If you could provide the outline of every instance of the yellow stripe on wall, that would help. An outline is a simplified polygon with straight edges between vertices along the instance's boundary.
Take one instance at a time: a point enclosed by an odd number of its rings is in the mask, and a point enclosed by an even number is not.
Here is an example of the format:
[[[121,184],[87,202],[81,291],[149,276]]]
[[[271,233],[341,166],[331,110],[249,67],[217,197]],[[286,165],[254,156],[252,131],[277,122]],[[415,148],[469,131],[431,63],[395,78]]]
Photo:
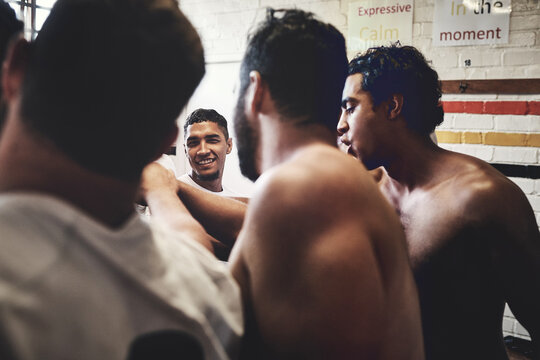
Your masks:
[[[436,131],[437,139],[439,143],[456,144],[481,144],[486,145],[509,146],[532,147],[540,147],[540,134],[516,133],[490,132],[448,131]]]

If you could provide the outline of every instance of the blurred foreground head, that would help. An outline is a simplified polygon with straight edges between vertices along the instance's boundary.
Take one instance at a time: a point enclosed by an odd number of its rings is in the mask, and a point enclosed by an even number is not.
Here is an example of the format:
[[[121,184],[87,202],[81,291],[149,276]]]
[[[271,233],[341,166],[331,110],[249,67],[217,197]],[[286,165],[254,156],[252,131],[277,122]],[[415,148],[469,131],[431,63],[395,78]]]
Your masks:
[[[108,176],[130,181],[137,180],[144,166],[153,160],[174,141],[177,132],[176,119],[204,74],[204,59],[202,45],[196,32],[174,0],[59,0],[54,6],[31,49],[31,54],[22,90],[21,110],[23,121],[39,134],[52,142],[69,157],[87,169]]]

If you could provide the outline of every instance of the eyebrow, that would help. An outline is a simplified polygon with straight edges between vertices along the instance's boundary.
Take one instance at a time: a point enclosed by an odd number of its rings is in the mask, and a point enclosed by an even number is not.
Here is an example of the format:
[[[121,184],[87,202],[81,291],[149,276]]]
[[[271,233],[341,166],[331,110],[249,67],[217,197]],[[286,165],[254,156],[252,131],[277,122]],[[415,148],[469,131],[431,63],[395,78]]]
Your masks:
[[[346,108],[347,103],[357,103],[357,100],[353,98],[349,97],[347,97],[342,100],[341,105],[342,108]]]
[[[210,135],[200,136],[190,136],[186,139],[186,143],[187,142],[191,140],[198,140],[203,138],[206,139],[220,139],[221,136],[218,134],[208,134]]]

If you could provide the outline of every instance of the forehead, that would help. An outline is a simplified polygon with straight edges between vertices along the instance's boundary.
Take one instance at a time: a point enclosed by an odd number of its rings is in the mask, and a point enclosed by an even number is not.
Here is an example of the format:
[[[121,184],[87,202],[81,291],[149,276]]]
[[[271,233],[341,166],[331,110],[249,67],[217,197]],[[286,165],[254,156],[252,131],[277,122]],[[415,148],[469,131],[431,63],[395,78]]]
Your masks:
[[[188,126],[186,130],[186,139],[190,137],[203,137],[211,135],[218,135],[224,138],[224,133],[217,123],[210,121],[203,121],[205,122],[195,123]]]
[[[344,88],[343,93],[343,99],[347,98],[348,97],[352,97],[357,96],[365,92],[366,91],[362,90],[362,85],[363,76],[362,74],[356,73],[357,74],[350,75],[347,77]]]

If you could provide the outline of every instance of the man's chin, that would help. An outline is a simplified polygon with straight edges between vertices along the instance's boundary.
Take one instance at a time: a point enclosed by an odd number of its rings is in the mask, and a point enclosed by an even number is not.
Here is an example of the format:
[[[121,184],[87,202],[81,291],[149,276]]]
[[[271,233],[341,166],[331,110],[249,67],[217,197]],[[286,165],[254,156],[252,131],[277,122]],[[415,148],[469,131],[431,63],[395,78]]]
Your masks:
[[[378,162],[376,162],[363,159],[359,157],[356,158],[363,164],[365,168],[369,171],[379,168],[382,165]]]
[[[372,161],[368,159],[364,158],[362,158],[359,154],[355,152],[350,148],[349,147],[349,151],[346,153],[351,156],[357,160],[362,163],[367,170],[372,170],[377,168],[381,166],[378,162]]]
[[[219,171],[215,171],[217,172],[206,174],[196,173],[194,174],[199,180],[204,181],[213,181],[218,179],[219,177]]]

